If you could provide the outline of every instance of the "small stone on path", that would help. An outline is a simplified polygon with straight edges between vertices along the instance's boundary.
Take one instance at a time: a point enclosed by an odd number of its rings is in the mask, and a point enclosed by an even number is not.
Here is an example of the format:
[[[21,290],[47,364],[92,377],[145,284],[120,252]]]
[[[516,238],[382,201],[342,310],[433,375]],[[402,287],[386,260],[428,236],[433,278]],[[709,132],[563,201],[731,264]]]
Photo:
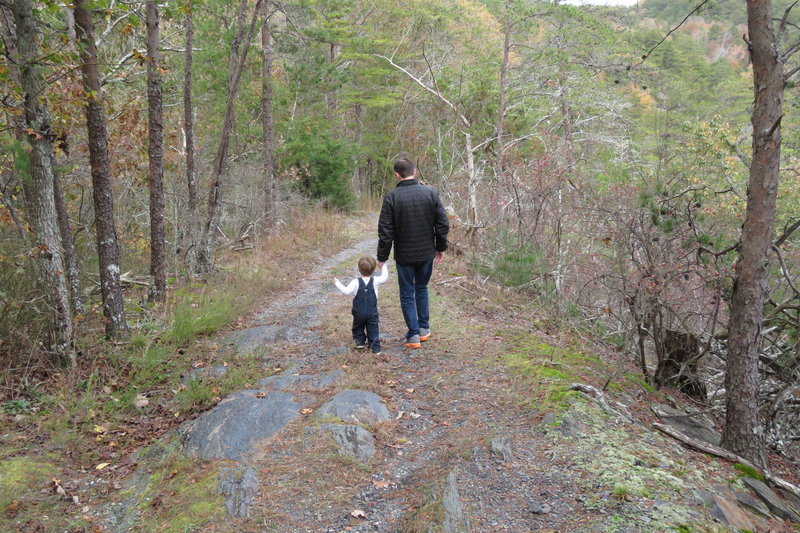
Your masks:
[[[386,421],[391,418],[391,414],[381,398],[376,394],[368,391],[344,390],[335,395],[331,401],[325,404],[317,410],[316,416],[322,418],[328,416],[335,417],[345,422],[353,422],[368,425]]]

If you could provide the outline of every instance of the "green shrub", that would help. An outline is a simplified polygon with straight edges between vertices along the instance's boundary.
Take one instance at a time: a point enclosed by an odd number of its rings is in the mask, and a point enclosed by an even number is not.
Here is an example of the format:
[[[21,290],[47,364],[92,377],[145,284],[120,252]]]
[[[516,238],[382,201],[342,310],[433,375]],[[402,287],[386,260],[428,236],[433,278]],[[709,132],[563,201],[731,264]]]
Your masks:
[[[301,191],[313,198],[322,199],[332,206],[339,208],[351,208],[354,204],[354,198],[349,188],[349,178],[353,163],[353,149],[343,142],[330,136],[328,132],[309,124],[301,124],[290,131],[279,155],[279,162],[281,170],[292,173],[297,179],[297,183]]]
[[[496,237],[495,243],[489,243],[489,248],[499,250],[497,254],[489,258],[488,264],[478,266],[477,270],[483,274],[493,276],[497,282],[509,287],[518,288],[533,288],[538,285],[539,289],[545,289],[544,274],[551,270],[548,265],[546,260],[540,250],[530,243],[524,243],[520,245],[516,241],[516,237],[510,233],[505,232]]]

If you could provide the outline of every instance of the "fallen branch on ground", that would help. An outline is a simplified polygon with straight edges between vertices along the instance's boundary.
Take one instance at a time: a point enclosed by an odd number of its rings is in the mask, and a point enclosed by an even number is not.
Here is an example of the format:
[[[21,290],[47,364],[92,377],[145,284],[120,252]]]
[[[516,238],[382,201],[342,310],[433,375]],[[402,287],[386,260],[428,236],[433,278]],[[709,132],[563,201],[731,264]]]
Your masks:
[[[775,486],[800,497],[800,488],[779,477],[774,475],[770,471],[765,471],[757,467],[749,461],[741,457],[734,453],[712,444],[691,437],[667,425],[659,423],[654,423],[653,427],[693,448],[722,458],[732,462],[742,464],[757,471],[763,475],[765,479]]]
[[[605,394],[595,387],[587,384],[578,383],[574,383],[570,386],[570,390],[578,391],[584,394],[594,401],[605,411],[615,416],[621,417],[631,423],[636,421],[626,406],[619,402],[614,401],[616,409],[611,406]]]

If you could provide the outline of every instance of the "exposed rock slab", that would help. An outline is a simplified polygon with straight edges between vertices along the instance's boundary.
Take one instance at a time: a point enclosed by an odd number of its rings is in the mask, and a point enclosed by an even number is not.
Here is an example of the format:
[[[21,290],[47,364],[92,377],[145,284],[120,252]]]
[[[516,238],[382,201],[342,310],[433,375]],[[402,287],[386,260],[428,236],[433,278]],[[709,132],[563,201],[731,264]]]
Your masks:
[[[716,430],[713,422],[703,415],[690,413],[664,405],[657,404],[652,406],[653,411],[663,422],[689,436],[709,443],[718,446],[721,441],[721,436]]]
[[[227,496],[226,507],[228,516],[241,519],[248,517],[250,507],[258,492],[259,484],[259,479],[255,470],[248,467],[242,467],[238,468],[229,468],[223,469],[220,473],[220,483],[217,490],[218,492]]]
[[[750,513],[744,510],[738,506],[734,498],[728,496],[731,491],[725,490],[725,495],[709,490],[698,490],[697,494],[703,503],[708,509],[710,515],[715,519],[724,525],[751,531],[759,530],[762,525],[762,521]]]
[[[361,426],[340,424],[323,424],[321,428],[330,433],[337,444],[341,453],[354,457],[360,460],[366,460],[371,458],[376,454],[375,441],[373,435]]]
[[[228,367],[224,365],[217,365],[210,367],[194,368],[182,376],[181,381],[182,385],[187,385],[193,381],[198,380],[209,380],[217,379],[225,375],[228,371]]]
[[[470,531],[470,521],[464,510],[460,497],[457,485],[458,470],[454,469],[448,475],[443,495],[444,519],[442,526],[441,531],[445,533],[466,533]]]
[[[292,395],[282,392],[273,392],[259,398],[260,390],[243,390],[230,395],[209,411],[181,427],[180,431],[185,449],[192,455],[204,459],[226,459],[239,460],[257,450],[291,421],[298,417],[302,404],[298,403]]]
[[[344,390],[335,395],[331,401],[325,404],[317,410],[316,416],[321,417],[331,416],[347,422],[369,425],[389,420],[392,416],[379,395],[368,391],[350,390]]]
[[[315,375],[286,375],[286,374],[271,376],[263,379],[258,382],[258,386],[265,390],[278,390],[288,392],[298,392],[312,390],[316,391],[328,389],[334,385],[345,373],[341,370],[334,371]]]
[[[241,330],[233,331],[224,338],[223,344],[229,347],[239,353],[248,353],[252,352],[258,348],[276,342],[284,342],[290,340],[297,335],[297,329],[281,326],[269,325],[271,326],[259,326]]]
[[[769,508],[772,513],[781,518],[792,521],[796,523],[800,523],[800,517],[784,504],[780,497],[765,484],[759,480],[747,477],[742,480]]]

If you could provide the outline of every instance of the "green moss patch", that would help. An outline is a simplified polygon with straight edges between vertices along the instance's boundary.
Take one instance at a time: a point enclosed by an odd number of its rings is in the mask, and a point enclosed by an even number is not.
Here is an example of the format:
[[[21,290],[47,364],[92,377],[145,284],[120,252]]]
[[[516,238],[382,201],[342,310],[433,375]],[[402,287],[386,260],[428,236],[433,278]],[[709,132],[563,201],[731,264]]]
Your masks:
[[[198,468],[197,464],[181,457],[167,461],[153,473],[137,505],[138,512],[137,527],[142,531],[159,531],[165,533],[182,533],[186,531],[203,530],[203,525],[224,523],[226,513],[224,497],[216,492],[219,482],[217,468]]]
[[[0,531],[16,531],[18,520],[23,516],[28,502],[39,495],[40,491],[48,485],[58,472],[58,468],[54,465],[38,459],[27,457],[13,457],[0,461]],[[43,511],[40,507],[39,512]]]
[[[594,495],[585,504],[587,508],[613,508],[620,522],[620,528],[639,527],[638,531],[665,531],[686,523],[693,523],[701,527],[703,521],[698,519],[698,509],[684,502],[694,487],[706,485],[705,472],[686,468],[685,463],[664,451],[659,443],[651,439],[631,438],[631,428],[611,422],[608,415],[591,401],[570,401],[569,409],[564,415],[580,421],[582,427],[581,438],[569,439],[572,455],[577,469],[585,472],[581,492]],[[646,524],[638,521],[644,511],[653,520]],[[558,432],[548,432],[556,439],[562,439]],[[659,505],[653,505],[659,499]]]

